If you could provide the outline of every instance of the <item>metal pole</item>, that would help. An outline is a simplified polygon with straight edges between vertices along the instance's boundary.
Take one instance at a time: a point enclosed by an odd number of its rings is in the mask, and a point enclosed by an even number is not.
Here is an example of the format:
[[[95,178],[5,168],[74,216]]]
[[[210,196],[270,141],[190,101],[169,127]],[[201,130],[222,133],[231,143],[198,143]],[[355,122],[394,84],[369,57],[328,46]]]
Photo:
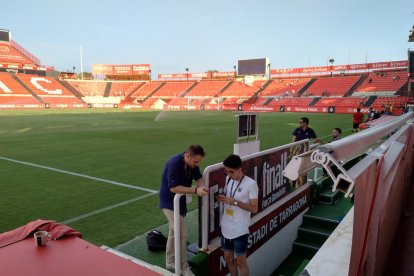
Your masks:
[[[80,46],[80,56],[81,70],[81,78],[83,81],[83,55],[82,46]]]
[[[176,194],[174,197],[174,244],[175,264],[175,275],[181,275],[181,262],[180,255],[181,257],[180,236],[180,204],[179,204],[181,196],[183,196],[183,194]]]

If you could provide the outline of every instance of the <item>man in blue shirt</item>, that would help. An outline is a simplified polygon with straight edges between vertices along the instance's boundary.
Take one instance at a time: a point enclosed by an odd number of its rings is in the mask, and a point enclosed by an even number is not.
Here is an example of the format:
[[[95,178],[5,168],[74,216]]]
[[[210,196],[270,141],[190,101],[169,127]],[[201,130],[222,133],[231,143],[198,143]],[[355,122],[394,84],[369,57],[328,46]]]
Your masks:
[[[312,128],[308,127],[309,121],[308,117],[304,117],[300,119],[300,126],[294,130],[292,134],[292,138],[291,142],[301,141],[302,140],[309,139],[309,140],[313,139],[314,143],[316,143],[321,142]]]
[[[174,220],[173,203],[175,194],[196,194],[199,196],[203,196],[207,195],[207,190],[204,186],[204,182],[199,167],[199,165],[205,155],[204,150],[200,145],[191,145],[185,152],[176,155],[170,158],[165,165],[163,172],[159,195],[159,206],[163,211],[168,220],[169,226],[169,231],[166,249],[166,265],[167,269],[174,269],[175,258],[174,253]],[[187,263],[186,244],[187,235],[184,223],[184,218],[187,212],[186,197],[182,196],[180,200],[180,220],[181,270],[184,275],[193,275]],[[192,187],[193,179],[197,182],[196,186]]]

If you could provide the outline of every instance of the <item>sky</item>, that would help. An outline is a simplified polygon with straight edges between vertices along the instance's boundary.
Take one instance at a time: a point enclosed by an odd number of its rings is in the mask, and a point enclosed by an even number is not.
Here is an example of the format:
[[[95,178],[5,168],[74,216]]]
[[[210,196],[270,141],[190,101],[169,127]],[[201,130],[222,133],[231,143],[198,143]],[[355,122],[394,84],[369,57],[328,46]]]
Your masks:
[[[71,71],[74,65],[78,73],[81,67],[80,48],[82,47],[84,71],[90,72],[92,64],[150,64],[153,74],[164,73],[183,73],[187,67],[190,72],[204,72],[208,70],[231,71],[239,59],[269,58],[272,69],[327,65],[328,59],[334,59],[336,65],[344,64],[398,60],[407,60],[407,48],[414,48],[414,43],[408,43],[409,30],[414,26],[414,0],[349,0],[345,1],[329,0],[257,0],[253,1],[237,0],[174,0],[149,0],[145,1],[121,0],[74,0],[68,1],[36,0],[13,0],[1,4],[0,15],[0,28],[12,31],[12,39],[24,47],[41,60],[42,64],[54,66],[59,71]]]

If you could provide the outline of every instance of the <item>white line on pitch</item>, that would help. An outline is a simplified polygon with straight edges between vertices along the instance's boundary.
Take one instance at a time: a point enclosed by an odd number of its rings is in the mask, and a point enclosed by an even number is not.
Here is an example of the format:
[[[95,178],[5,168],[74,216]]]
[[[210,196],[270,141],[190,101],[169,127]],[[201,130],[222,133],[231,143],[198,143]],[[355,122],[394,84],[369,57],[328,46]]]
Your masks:
[[[105,179],[95,177],[68,171],[58,169],[51,167],[36,164],[17,160],[12,159],[3,157],[0,157],[0,159],[8,161],[26,165],[53,171],[61,173],[85,178],[90,179],[101,182],[109,183],[110,184],[124,187],[149,192],[153,194],[158,192],[155,190],[149,189],[137,186],[122,183]]]
[[[150,193],[150,194],[143,195],[132,199],[115,204],[110,206],[93,211],[79,216],[74,217],[70,219],[66,220],[61,223],[66,224],[72,223],[91,216],[105,212],[113,209],[119,207],[135,202],[150,196],[154,195],[154,193]]]

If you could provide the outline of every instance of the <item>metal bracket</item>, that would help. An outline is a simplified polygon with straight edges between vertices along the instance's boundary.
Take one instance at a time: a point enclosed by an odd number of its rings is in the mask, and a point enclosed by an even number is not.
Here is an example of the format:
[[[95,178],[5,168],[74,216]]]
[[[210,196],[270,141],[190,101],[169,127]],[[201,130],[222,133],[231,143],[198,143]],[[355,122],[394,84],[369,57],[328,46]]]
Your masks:
[[[314,150],[311,155],[311,161],[318,164],[323,166],[333,181],[334,183],[332,190],[334,193],[337,189],[345,193],[344,197],[352,197],[353,195],[352,191],[354,186],[354,180],[349,176],[347,172],[337,160],[328,152],[322,152],[318,150]]]

